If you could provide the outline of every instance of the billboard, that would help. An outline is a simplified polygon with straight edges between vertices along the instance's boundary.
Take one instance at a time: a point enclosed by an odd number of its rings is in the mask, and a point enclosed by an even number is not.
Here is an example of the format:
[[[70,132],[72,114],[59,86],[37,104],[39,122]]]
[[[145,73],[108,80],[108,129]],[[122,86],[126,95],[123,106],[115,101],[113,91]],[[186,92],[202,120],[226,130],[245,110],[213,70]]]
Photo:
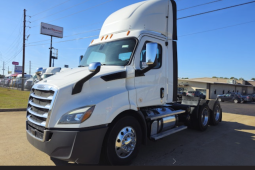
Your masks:
[[[40,34],[48,35],[51,36],[61,38],[63,38],[63,27],[61,27],[45,23],[41,22]]]
[[[17,62],[13,61],[12,64],[13,65],[19,65],[19,62]]]
[[[22,66],[19,66],[15,65],[15,68],[14,73],[22,73]]]

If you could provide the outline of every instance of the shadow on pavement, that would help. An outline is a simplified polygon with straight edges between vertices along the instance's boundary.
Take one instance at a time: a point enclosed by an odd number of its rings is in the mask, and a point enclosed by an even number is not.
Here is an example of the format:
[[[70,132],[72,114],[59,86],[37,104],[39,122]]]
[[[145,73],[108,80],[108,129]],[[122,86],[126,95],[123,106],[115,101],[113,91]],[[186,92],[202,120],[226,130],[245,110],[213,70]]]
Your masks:
[[[140,152],[137,157],[131,165],[165,165],[169,166],[172,165],[176,166],[181,165],[183,166],[192,165],[250,165],[248,166],[255,165],[255,122],[254,126],[250,126],[236,122],[230,122],[223,121],[219,125],[215,126],[209,126],[205,132],[202,132],[190,129],[171,135],[160,140],[155,142],[148,140],[147,145],[140,148]],[[58,166],[80,166],[82,165],[72,164],[52,158],[50,159]]]

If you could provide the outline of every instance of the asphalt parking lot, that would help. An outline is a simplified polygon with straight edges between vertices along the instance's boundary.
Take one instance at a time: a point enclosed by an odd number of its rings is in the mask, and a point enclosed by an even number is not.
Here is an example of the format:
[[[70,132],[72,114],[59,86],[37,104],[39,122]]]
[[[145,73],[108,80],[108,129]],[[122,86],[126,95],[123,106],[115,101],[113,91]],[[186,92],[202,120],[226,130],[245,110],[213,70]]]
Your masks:
[[[142,146],[138,155],[132,165],[164,165],[168,166],[177,165],[231,165],[255,165],[255,103],[236,104],[223,102],[225,103],[221,103],[223,111],[223,120],[218,126],[211,126],[204,132],[188,129],[172,135],[155,142],[149,141],[146,146]],[[38,150],[27,142],[25,130],[26,112],[0,112],[0,134],[1,138],[0,143],[0,165],[68,165],[73,166],[74,164],[67,163],[63,161],[51,160],[49,156]]]

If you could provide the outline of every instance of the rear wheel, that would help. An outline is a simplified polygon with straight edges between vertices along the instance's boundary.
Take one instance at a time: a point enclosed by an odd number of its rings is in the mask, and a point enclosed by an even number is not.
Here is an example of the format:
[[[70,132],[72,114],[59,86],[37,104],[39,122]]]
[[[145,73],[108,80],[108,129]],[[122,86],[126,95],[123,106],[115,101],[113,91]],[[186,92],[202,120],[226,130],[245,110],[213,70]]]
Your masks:
[[[206,130],[208,126],[209,122],[210,114],[210,110],[207,104],[202,105],[199,109],[197,122],[198,126],[198,129],[202,131]]]
[[[219,103],[216,101],[214,105],[213,110],[211,112],[210,119],[212,120],[210,120],[212,125],[216,125],[221,121],[222,117],[222,111]]]
[[[126,116],[117,121],[109,130],[106,137],[104,142],[102,154],[104,163],[112,165],[127,165],[131,163],[133,159],[137,156],[142,139],[142,133],[141,128],[138,122],[135,118],[130,116]]]

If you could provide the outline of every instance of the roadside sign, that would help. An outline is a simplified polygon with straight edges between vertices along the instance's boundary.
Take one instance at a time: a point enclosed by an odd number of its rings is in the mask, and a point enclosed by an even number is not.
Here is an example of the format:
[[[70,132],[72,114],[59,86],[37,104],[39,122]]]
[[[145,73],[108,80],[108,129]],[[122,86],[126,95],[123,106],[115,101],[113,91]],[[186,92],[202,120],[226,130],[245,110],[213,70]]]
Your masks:
[[[45,23],[41,22],[40,34],[48,35],[51,36],[61,38],[63,38],[63,27],[61,27]]]
[[[19,65],[19,62],[17,62],[13,61],[12,64],[13,65]]]
[[[15,69],[14,73],[22,73],[22,66],[19,66],[15,65]]]
[[[12,74],[12,71],[8,71],[8,74]]]

